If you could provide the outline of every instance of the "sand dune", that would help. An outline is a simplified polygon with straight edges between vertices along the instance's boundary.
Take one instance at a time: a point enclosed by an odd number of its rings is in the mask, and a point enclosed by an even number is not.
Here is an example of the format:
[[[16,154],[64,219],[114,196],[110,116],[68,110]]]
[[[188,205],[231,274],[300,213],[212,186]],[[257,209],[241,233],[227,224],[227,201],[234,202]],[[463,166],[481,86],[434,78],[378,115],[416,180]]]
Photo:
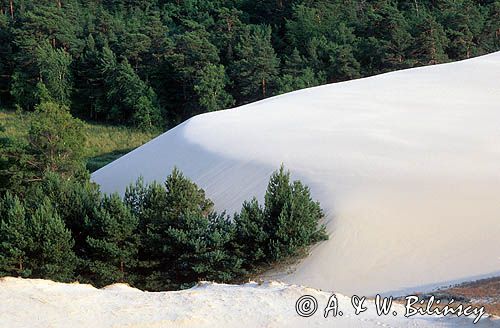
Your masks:
[[[355,316],[350,299],[337,293],[338,307],[344,314],[341,316],[324,318],[323,312],[331,294],[313,289],[273,282],[262,285],[251,283],[240,286],[212,284],[206,283],[185,291],[153,293],[143,292],[124,285],[115,285],[99,290],[88,285],[62,284],[44,280],[30,280],[11,278],[0,279],[0,320],[2,327],[17,328],[43,328],[132,327],[136,328],[197,327],[241,327],[243,321],[247,327],[344,327],[460,327],[473,326],[471,318],[459,317],[413,316],[409,318],[404,318],[405,308],[395,303],[392,308],[398,315],[377,316],[373,302],[366,302],[367,311]],[[315,297],[318,304],[317,312],[309,318],[299,317],[295,311],[295,302],[305,294]],[[500,322],[484,315],[474,327],[498,327]]]
[[[283,273],[277,276],[286,282],[341,292],[345,294],[403,291],[415,287],[500,273],[500,52],[456,63],[400,71],[357,80],[302,90],[233,109],[196,116],[94,173],[91,177],[107,192],[123,192],[127,185],[141,175],[148,181],[164,179],[175,165],[203,188],[220,209],[238,210],[243,200],[256,196],[262,199],[269,176],[282,163],[309,186],[326,211],[330,240],[315,247],[309,257],[302,261],[292,273]]]

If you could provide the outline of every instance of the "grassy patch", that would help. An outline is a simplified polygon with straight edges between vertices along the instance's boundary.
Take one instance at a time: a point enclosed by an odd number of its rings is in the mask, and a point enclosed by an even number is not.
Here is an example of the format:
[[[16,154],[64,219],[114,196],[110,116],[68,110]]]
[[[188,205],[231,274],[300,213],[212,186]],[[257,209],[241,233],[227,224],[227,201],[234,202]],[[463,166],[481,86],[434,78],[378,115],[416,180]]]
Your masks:
[[[87,168],[92,172],[102,167],[148,141],[156,136],[161,132],[146,132],[123,126],[115,126],[84,122],[84,132],[86,137],[85,146],[85,156],[87,159]],[[21,137],[27,134],[29,126],[30,115],[19,112],[0,110],[0,125],[5,126],[5,132],[8,136],[17,137]]]
[[[89,157],[87,160],[87,169],[91,172],[93,172],[103,167],[109,163],[119,158],[129,152],[133,150],[133,148],[128,148],[130,149],[115,150],[111,152],[98,155],[93,157]]]

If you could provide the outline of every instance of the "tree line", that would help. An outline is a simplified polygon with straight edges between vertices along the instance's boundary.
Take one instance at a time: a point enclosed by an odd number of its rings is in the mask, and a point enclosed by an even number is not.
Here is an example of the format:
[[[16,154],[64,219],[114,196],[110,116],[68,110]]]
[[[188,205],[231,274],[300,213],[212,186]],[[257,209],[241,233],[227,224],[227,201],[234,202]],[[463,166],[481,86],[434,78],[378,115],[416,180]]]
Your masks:
[[[147,129],[155,127],[170,127],[194,115],[250,102],[293,90],[405,68],[453,61],[500,50],[500,0],[423,0],[407,1],[385,0],[368,1],[362,0],[170,0],[133,1],[125,0],[0,0],[0,106],[16,106],[31,112],[42,101],[51,101],[71,108],[72,114],[85,119],[135,126]]]

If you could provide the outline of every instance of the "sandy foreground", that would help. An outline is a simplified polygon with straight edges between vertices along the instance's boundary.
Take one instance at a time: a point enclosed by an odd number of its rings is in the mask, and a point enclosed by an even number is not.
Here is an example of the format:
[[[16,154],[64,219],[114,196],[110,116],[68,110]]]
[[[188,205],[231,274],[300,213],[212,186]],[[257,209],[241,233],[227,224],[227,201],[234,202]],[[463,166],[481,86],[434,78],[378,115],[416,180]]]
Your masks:
[[[311,187],[314,197],[320,201],[326,212],[330,240],[320,244],[297,267],[272,276],[289,283],[353,294],[372,295],[378,293],[406,294],[414,290],[497,275],[500,270],[500,52],[459,62],[393,72],[372,77],[297,91],[237,108],[196,116],[94,173],[91,178],[101,185],[102,191],[123,193],[127,185],[142,175],[146,181],[163,181],[175,165],[202,187],[220,210],[238,211],[243,201],[255,196],[262,200],[270,174],[283,163],[293,174]]]
[[[397,312],[397,317],[392,314],[378,316],[371,301],[366,302],[368,310],[356,316],[349,298],[336,293],[339,309],[344,315],[324,318],[324,308],[332,294],[314,289],[274,282],[261,284],[249,283],[241,286],[205,283],[188,290],[173,292],[143,292],[125,285],[117,284],[99,290],[89,285],[56,283],[44,280],[33,280],[14,278],[5,278],[0,280],[0,325],[7,328],[90,327],[124,327],[131,328],[162,327],[265,327],[440,327],[500,327],[500,320],[494,320],[485,316],[475,325],[468,318],[425,316],[404,317],[405,310],[402,305],[394,304],[392,310]],[[318,303],[318,311],[310,317],[300,317],[295,310],[296,301],[303,295],[309,295],[315,297]]]

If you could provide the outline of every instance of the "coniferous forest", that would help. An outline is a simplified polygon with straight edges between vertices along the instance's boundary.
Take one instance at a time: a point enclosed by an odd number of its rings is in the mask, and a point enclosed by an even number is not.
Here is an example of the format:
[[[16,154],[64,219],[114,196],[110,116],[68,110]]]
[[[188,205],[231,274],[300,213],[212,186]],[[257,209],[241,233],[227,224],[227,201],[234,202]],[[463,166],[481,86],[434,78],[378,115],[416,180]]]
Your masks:
[[[90,178],[85,158],[84,121],[124,126],[126,130],[158,131],[167,129],[197,114],[236,106],[294,90],[401,69],[464,59],[500,50],[500,0],[415,0],[411,1],[319,0],[173,0],[134,1],[124,0],[0,0],[0,107],[20,112],[26,131],[8,132],[0,123],[0,276],[17,276],[68,281],[77,280],[101,286],[118,281],[151,290],[177,289],[191,286],[199,280],[237,282],[281,262],[305,255],[310,246],[327,238],[321,205],[314,201],[307,186],[290,179],[290,174],[282,168],[271,176],[263,205],[254,199],[244,203],[240,211],[231,216],[213,211],[214,205],[201,189],[175,169],[163,184],[138,181],[128,189],[124,197],[103,194]]]
[[[116,1],[46,0],[1,0],[0,8],[0,107],[17,107],[30,112],[42,101],[47,99],[69,107],[74,116],[94,121],[134,126],[146,129],[156,126],[163,129],[173,126],[194,115],[242,104],[297,89],[356,78],[404,68],[454,61],[500,50],[500,0],[451,0],[375,1],[353,0],[244,0],[222,1],[190,0]]]

